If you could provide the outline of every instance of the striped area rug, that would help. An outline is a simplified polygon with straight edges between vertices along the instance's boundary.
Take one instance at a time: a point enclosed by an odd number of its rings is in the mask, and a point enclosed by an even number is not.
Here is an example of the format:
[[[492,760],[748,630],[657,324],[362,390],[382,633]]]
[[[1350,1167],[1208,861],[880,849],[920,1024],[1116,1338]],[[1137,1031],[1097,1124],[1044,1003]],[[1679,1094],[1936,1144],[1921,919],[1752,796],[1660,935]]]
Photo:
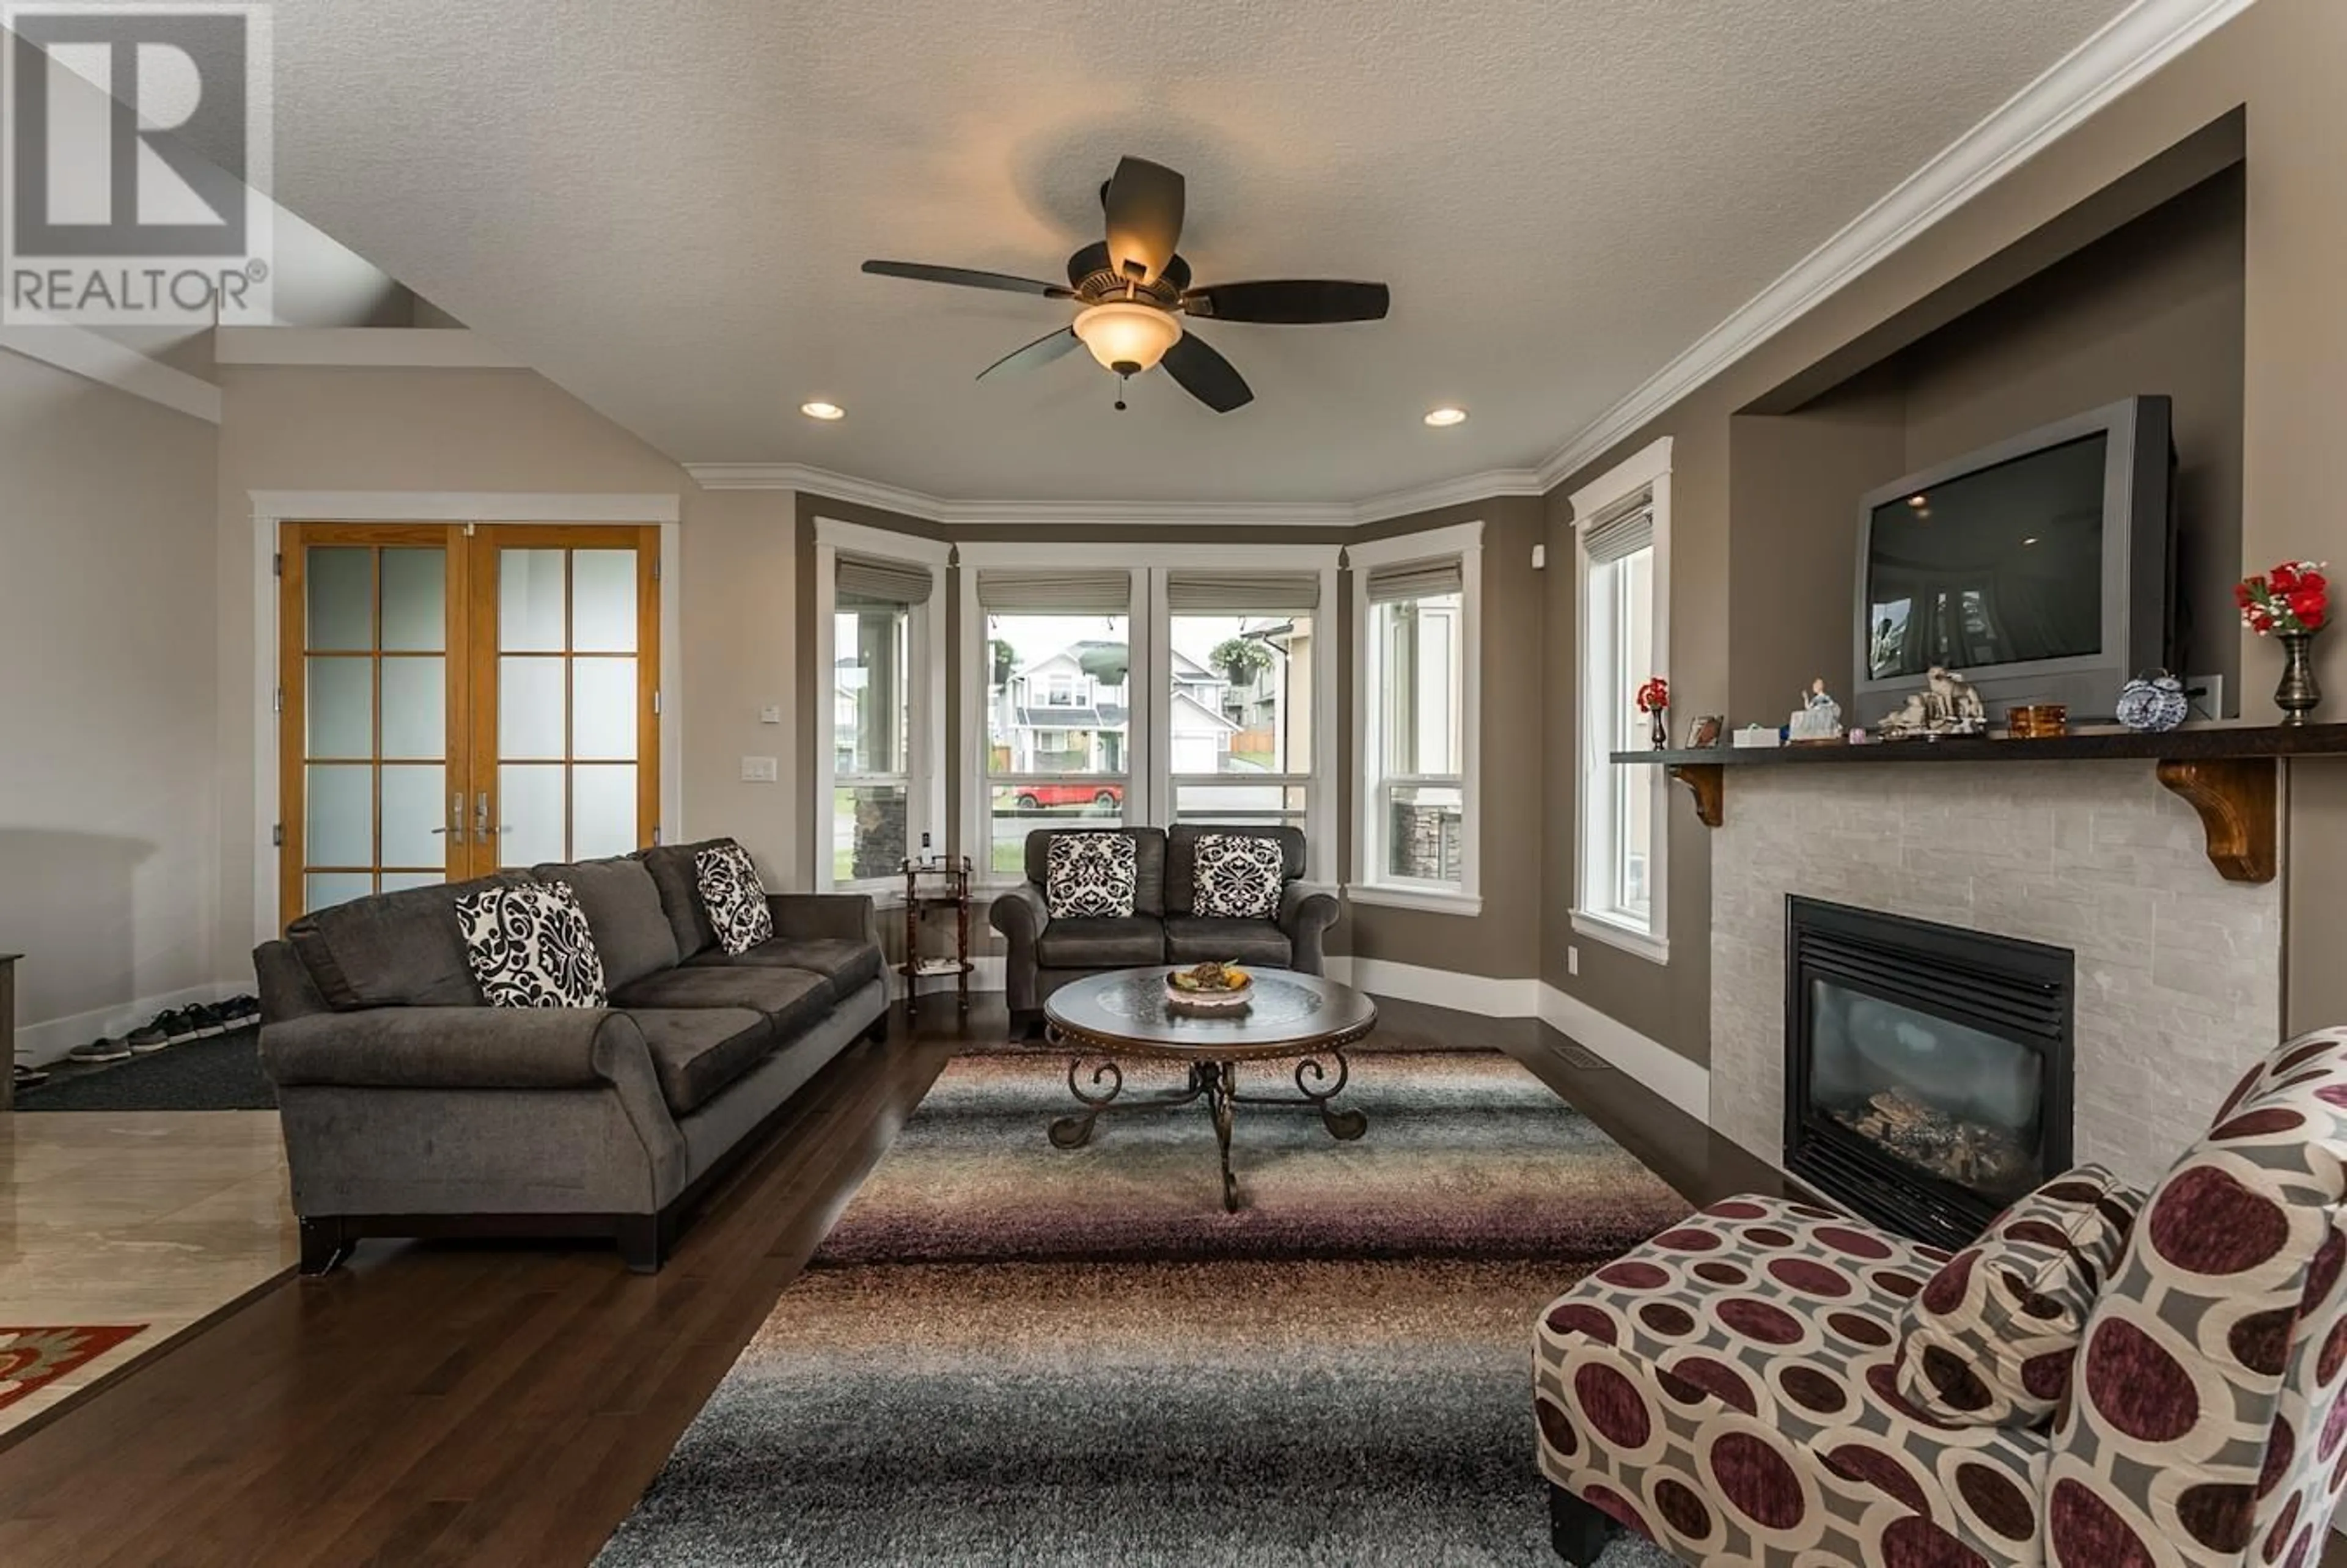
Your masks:
[[[1043,1127],[1071,1106],[1063,1059],[965,1057],[951,1063],[800,1279],[784,1296],[599,1561],[609,1568],[659,1564],[1503,1564],[1549,1568],[1543,1487],[1534,1465],[1528,1366],[1534,1313],[1582,1274],[1683,1214],[1690,1205],[1521,1067],[1501,1054],[1425,1054],[1357,1059],[1346,1101],[1370,1118],[1359,1143],[1332,1142],[1310,1112],[1239,1107],[1234,1154],[1245,1209],[1223,1214],[1212,1130],[1202,1108],[1104,1119],[1090,1147],[1055,1150]],[[1645,1542],[1620,1542],[1606,1568],[1666,1563]],[[1133,1071],[1127,1096],[1169,1088],[1180,1070]],[[1243,1091],[1283,1087],[1277,1063],[1241,1068]]]

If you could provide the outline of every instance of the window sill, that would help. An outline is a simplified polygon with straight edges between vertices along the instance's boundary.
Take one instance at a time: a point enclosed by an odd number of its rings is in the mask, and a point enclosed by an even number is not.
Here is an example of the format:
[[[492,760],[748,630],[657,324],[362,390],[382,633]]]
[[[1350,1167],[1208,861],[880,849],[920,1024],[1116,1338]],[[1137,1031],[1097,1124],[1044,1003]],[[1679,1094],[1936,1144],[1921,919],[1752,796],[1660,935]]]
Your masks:
[[[1480,897],[1459,892],[1409,888],[1384,885],[1355,884],[1344,887],[1345,900],[1350,903],[1471,917],[1480,915],[1483,904]]]
[[[1574,932],[1658,964],[1667,964],[1669,954],[1668,939],[1599,916],[1574,909],[1570,914],[1571,926]]]

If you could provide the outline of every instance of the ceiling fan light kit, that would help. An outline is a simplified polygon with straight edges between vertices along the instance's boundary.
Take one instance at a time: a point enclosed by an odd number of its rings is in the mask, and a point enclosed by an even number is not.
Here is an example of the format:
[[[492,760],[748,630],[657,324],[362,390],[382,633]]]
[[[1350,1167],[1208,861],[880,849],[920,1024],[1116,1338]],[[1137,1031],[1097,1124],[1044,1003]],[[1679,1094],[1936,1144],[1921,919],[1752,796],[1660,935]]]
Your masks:
[[[1072,329],[1100,365],[1122,375],[1139,374],[1155,366],[1183,335],[1183,326],[1173,315],[1157,306],[1129,301],[1109,301],[1087,307],[1076,316]]]
[[[1102,366],[1123,379],[1160,364],[1183,389],[1218,414],[1252,402],[1253,392],[1229,361],[1183,325],[1181,317],[1267,324],[1304,325],[1380,320],[1389,313],[1389,292],[1383,283],[1325,280],[1270,280],[1190,288],[1190,264],[1176,252],[1185,209],[1185,182],[1177,170],[1127,156],[1102,189],[1105,239],[1079,250],[1066,262],[1067,286],[979,270],[875,259],[862,264],[866,273],[1077,302],[1081,308],[1071,324],[1016,349],[979,373],[980,380],[1032,368],[1061,357],[1081,343]]]

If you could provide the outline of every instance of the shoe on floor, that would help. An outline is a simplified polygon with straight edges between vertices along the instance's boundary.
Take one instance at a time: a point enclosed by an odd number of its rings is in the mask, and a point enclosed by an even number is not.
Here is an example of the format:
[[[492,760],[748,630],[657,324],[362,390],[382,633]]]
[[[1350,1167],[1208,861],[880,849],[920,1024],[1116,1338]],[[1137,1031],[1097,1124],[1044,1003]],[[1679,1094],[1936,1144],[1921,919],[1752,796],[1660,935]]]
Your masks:
[[[84,1045],[74,1048],[67,1053],[69,1061],[86,1063],[111,1062],[128,1059],[132,1053],[130,1046],[122,1040],[103,1036]]]
[[[168,1049],[172,1042],[169,1034],[155,1022],[130,1030],[124,1040],[130,1052],[134,1054],[149,1054]]]
[[[17,1091],[36,1087],[48,1081],[50,1074],[45,1071],[21,1063],[12,1063],[12,1088]]]
[[[210,1004],[197,1003],[188,1007],[185,1011],[199,1036],[214,1036],[226,1032],[227,1026],[218,1009]]]
[[[220,1005],[219,1009],[231,1028],[239,1029],[249,1027],[259,1022],[261,1009],[258,998],[248,993],[231,998]]]
[[[153,1021],[152,1027],[163,1030],[172,1045],[197,1039],[200,1032],[194,1019],[184,1009],[173,1009],[159,1014]]]

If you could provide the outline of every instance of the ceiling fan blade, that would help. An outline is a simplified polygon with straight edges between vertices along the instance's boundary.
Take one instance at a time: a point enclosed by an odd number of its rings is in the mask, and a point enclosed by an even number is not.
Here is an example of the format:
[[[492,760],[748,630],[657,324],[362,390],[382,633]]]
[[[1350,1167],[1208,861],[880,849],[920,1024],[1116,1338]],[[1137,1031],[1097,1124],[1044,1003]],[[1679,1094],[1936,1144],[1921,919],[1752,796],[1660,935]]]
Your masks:
[[[864,273],[1061,299],[1073,297],[1072,291],[1061,285],[986,271],[885,260],[866,260],[861,267]]]
[[[1216,413],[1228,413],[1251,402],[1255,396],[1244,379],[1224,356],[1194,333],[1186,333],[1163,356],[1162,366],[1183,388]]]
[[[978,374],[979,380],[1033,368],[1058,359],[1080,345],[1081,341],[1071,328],[1062,328],[1028,343],[994,363]]]
[[[1111,260],[1121,274],[1145,283],[1154,282],[1174,256],[1184,221],[1186,185],[1181,173],[1143,159],[1122,157],[1103,192],[1106,239]]]
[[[1316,324],[1380,320],[1387,316],[1390,301],[1389,289],[1383,283],[1325,280],[1273,280],[1215,284],[1186,292],[1181,306],[1188,314],[1225,321],[1279,324]]]

